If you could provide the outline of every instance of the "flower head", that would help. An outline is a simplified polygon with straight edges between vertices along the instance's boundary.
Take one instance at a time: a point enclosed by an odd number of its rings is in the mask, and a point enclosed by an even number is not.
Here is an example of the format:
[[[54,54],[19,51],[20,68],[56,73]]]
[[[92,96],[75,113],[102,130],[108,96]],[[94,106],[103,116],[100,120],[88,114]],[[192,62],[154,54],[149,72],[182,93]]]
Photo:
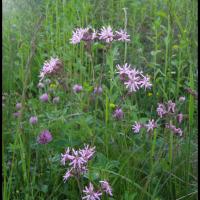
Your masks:
[[[16,109],[19,110],[22,108],[22,104],[21,103],[17,103],[16,105]]]
[[[132,126],[132,131],[133,129],[134,133],[139,133],[140,130],[142,126],[141,125],[139,122],[135,122],[135,125]]]
[[[130,41],[129,37],[131,36],[126,33],[128,32],[125,32],[125,31],[121,29],[121,30],[115,32],[115,34],[114,38],[119,41]]]
[[[124,81],[128,78],[128,75],[131,71],[130,65],[127,63],[126,63],[122,66],[118,65],[116,66],[118,70],[117,74],[118,72],[119,74],[120,78],[123,82]]]
[[[72,38],[70,39],[71,43],[72,44],[76,44],[80,43],[83,38],[84,35],[88,32],[88,28],[77,28],[77,30],[76,28],[74,32],[73,30]]]
[[[102,190],[111,196],[113,196],[112,191],[112,189],[109,184],[105,179],[104,181],[100,181]]]
[[[76,93],[78,93],[82,91],[83,87],[81,85],[75,84],[73,87],[73,91]]]
[[[38,120],[37,116],[32,116],[31,118],[30,116],[29,123],[33,125],[37,123],[38,121]]]
[[[180,112],[177,116],[178,123],[180,124],[183,120],[183,114],[181,113]]]
[[[150,78],[147,76],[142,75],[143,79],[141,79],[140,84],[141,84],[140,87],[144,87],[146,91],[147,88],[151,88],[152,84],[150,82]]]
[[[165,115],[167,112],[164,104],[159,103],[157,109],[157,113],[162,119],[163,115]]]
[[[37,139],[37,142],[40,144],[45,144],[49,143],[52,139],[52,135],[51,134],[48,130],[45,130],[41,132]]]
[[[13,116],[17,118],[21,116],[21,112],[16,112],[12,114],[14,115]]]
[[[182,95],[179,99],[180,102],[184,102],[186,98],[183,96]]]
[[[169,100],[167,104],[168,108],[168,112],[170,112],[170,111],[174,113],[175,112],[175,108],[176,104],[174,103],[170,100]]]
[[[117,120],[121,120],[123,118],[124,114],[121,108],[117,108],[114,112],[113,117],[117,119]]]
[[[54,75],[60,72],[63,67],[63,65],[61,61],[57,58],[55,58],[51,57],[49,61],[45,61],[42,69],[41,69],[39,77],[40,77],[40,81],[44,79],[44,77],[50,75]]]
[[[39,82],[37,86],[39,88],[44,88],[44,84],[41,82]]]
[[[114,35],[111,27],[109,26],[107,27],[102,27],[100,32],[99,35],[99,39],[102,40],[103,40],[107,43],[109,43],[113,41],[113,39]]]
[[[84,192],[86,196],[85,196],[81,199],[92,200],[100,200],[100,196],[103,194],[97,191],[94,191],[94,188],[92,183],[90,181],[89,186],[88,188],[87,185],[83,191],[83,194]]]
[[[100,95],[103,91],[102,87],[101,86],[97,86],[96,88],[95,86],[93,93],[94,91],[94,94]]]
[[[47,93],[44,94],[40,96],[40,101],[44,102],[48,102],[49,98]]]
[[[156,128],[156,122],[155,124],[154,119],[150,120],[149,120],[148,124],[145,125],[147,129],[147,132],[153,131],[154,128]]]

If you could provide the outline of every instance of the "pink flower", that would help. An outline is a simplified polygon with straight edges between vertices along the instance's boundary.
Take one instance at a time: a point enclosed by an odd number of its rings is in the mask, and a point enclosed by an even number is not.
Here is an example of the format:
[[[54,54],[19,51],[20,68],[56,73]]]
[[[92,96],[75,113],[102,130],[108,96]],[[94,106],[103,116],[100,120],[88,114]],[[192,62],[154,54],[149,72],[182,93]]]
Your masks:
[[[118,72],[119,74],[121,80],[124,81],[127,79],[128,75],[131,71],[130,65],[127,63],[126,63],[122,66],[118,65],[116,66],[118,70],[117,74]]]
[[[32,116],[31,118],[30,116],[29,123],[33,125],[37,123],[38,121],[38,120],[37,116]]]
[[[69,162],[69,165],[76,169],[77,167],[77,169],[81,169],[82,165],[84,165],[87,161],[80,155],[78,151],[76,151],[73,149],[72,148],[73,154],[70,164]]]
[[[66,161],[71,160],[73,160],[74,156],[70,155],[70,151],[69,146],[63,155],[62,153],[61,156],[61,161],[62,165],[65,165]]]
[[[82,87],[81,85],[76,84],[73,86],[73,90],[76,94],[77,93],[81,92],[83,88]]]
[[[116,40],[121,41],[130,41],[129,37],[131,36],[127,34],[128,33],[123,30],[119,30],[119,31],[114,32],[116,33],[114,37]]]
[[[70,39],[71,43],[72,44],[76,44],[80,43],[84,35],[84,34],[88,32],[88,28],[77,28],[77,30],[76,28],[74,32],[73,30],[72,38]]]
[[[17,118],[21,116],[21,112],[16,112],[12,114],[14,115],[13,116]]]
[[[38,135],[37,142],[40,144],[45,144],[49,143],[52,139],[52,135],[51,134],[48,130],[44,130],[44,132],[43,130],[39,136]]]
[[[168,108],[168,112],[170,112],[170,111],[174,113],[175,112],[175,108],[176,104],[174,103],[170,100],[169,100],[167,104]]]
[[[153,130],[156,126],[156,122],[155,124],[154,119],[150,120],[149,120],[148,124],[145,125],[147,129],[147,132],[153,131]]]
[[[182,122],[183,118],[183,114],[181,113],[177,115],[177,119],[179,124]]]
[[[84,191],[83,189],[83,194],[84,192],[86,196],[85,196],[81,199],[92,200],[100,200],[100,196],[103,194],[97,191],[96,193],[94,190],[94,188],[91,182],[90,181],[89,186],[89,187],[86,186]]]
[[[70,171],[69,169],[63,177],[63,181],[66,182],[69,178],[69,177],[73,176],[71,173],[71,169]]]
[[[162,119],[163,115],[165,115],[167,113],[166,109],[164,105],[164,104],[159,103],[157,109],[157,113]]]
[[[112,191],[112,189],[109,184],[105,179],[104,181],[100,181],[102,190],[111,196],[113,196]]]
[[[140,74],[137,70],[133,69],[133,71],[132,69],[128,75],[128,80],[125,82],[124,83],[129,90],[129,92],[136,92],[140,87],[141,82],[140,81],[141,79]]]
[[[107,43],[109,43],[113,41],[113,39],[114,35],[111,27],[109,26],[107,27],[103,27],[101,28],[101,32],[99,34],[99,39],[102,40],[103,40]]]
[[[135,125],[132,126],[132,131],[133,129],[134,133],[139,133],[139,132],[141,128],[141,124],[139,122],[135,122]]]
[[[16,109],[19,110],[22,108],[22,104],[21,103],[17,103],[16,105]]]
[[[86,145],[84,149],[79,150],[79,152],[83,159],[87,161],[90,160],[95,152],[95,147],[91,148],[90,149],[89,145]]]
[[[55,58],[51,57],[49,61],[45,61],[42,69],[41,69],[39,77],[40,77],[40,81],[44,79],[45,76],[49,75],[53,75],[59,72],[60,72],[61,68],[62,70],[63,65],[61,61],[57,58]]]
[[[121,108],[117,108],[114,112],[113,117],[117,119],[118,120],[122,119],[124,115],[124,114]]]
[[[49,98],[47,93],[44,94],[40,96],[40,101],[44,102],[48,102],[48,100]]]
[[[143,78],[140,82],[141,86],[140,84],[140,87],[144,87],[146,91],[147,88],[151,88],[152,85],[149,80],[150,80],[150,78],[146,76],[144,76],[142,75]]]
[[[94,94],[100,95],[103,91],[101,86],[97,86],[99,87],[95,87],[94,90]]]

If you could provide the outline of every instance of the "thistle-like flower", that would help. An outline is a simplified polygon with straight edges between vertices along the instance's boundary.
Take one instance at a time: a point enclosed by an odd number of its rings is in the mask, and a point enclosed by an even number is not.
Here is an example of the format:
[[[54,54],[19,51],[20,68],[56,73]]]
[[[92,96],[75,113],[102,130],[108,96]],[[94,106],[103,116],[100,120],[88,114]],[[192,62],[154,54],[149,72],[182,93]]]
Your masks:
[[[45,61],[42,69],[41,69],[39,77],[40,77],[40,81],[44,79],[45,76],[52,75],[50,76],[57,74],[62,71],[63,66],[62,62],[57,58],[50,57],[52,58],[48,61]]]
[[[113,117],[117,119],[117,120],[121,120],[123,118],[124,114],[121,108],[117,108],[114,112]]]
[[[144,87],[146,91],[147,88],[150,89],[152,85],[150,82],[150,78],[147,76],[145,76],[141,74],[143,78],[142,80],[141,78],[140,85],[141,83],[140,87]]]
[[[131,71],[130,65],[127,63],[126,63],[122,66],[119,65],[119,64],[115,67],[119,70],[118,71],[117,73],[119,74],[121,80],[123,81],[127,80],[128,76],[128,75]]]
[[[113,41],[113,39],[114,35],[111,27],[109,26],[107,27],[102,27],[100,32],[99,35],[99,39],[105,41],[107,43],[109,43]]]
[[[101,187],[103,191],[111,196],[113,196],[112,191],[112,189],[108,182],[105,180],[104,181],[100,181]]]
[[[75,84],[73,87],[73,91],[76,93],[78,93],[82,91],[83,87],[81,85]]]
[[[130,41],[129,37],[131,36],[126,33],[128,32],[125,32],[125,31],[121,29],[121,30],[115,32],[115,34],[114,39],[118,41]]]
[[[33,125],[36,124],[37,124],[38,120],[37,116],[32,116],[31,118],[30,116],[29,123]]]
[[[155,124],[154,119],[150,120],[149,120],[148,124],[145,125],[147,129],[147,132],[153,131],[154,128],[156,128],[156,122]]]
[[[48,102],[49,98],[47,93],[44,94],[40,96],[40,101],[43,102]]]
[[[162,119],[163,115],[165,115],[167,112],[164,104],[159,103],[157,109],[157,113]]]
[[[73,30],[72,38],[70,39],[71,43],[72,44],[76,44],[80,43],[83,38],[84,34],[88,32],[88,28],[77,28],[77,30],[76,28],[74,32]]]
[[[90,181],[89,186],[88,188],[87,185],[83,191],[83,194],[84,192],[86,196],[85,196],[81,199],[92,200],[100,200],[100,198],[102,195],[102,193],[97,191],[94,191],[94,188],[92,183]]]
[[[170,112],[174,113],[175,112],[175,108],[176,104],[174,103],[170,100],[169,100],[167,104],[168,108],[168,112]]]
[[[135,125],[132,126],[132,129],[134,133],[139,133],[142,126],[141,125],[139,122],[135,122]]]

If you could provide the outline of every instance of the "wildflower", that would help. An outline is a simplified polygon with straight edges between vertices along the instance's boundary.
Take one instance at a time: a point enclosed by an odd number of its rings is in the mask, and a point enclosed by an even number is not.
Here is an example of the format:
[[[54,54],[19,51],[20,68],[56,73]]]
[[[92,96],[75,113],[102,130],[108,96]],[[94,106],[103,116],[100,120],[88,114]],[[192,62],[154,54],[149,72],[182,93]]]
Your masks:
[[[99,34],[99,39],[102,40],[103,40],[107,43],[109,43],[113,41],[113,39],[114,35],[111,27],[109,26],[107,27],[103,27],[101,28],[101,32]]]
[[[22,108],[22,104],[21,103],[17,103],[16,105],[16,109],[19,110]]]
[[[168,108],[168,112],[170,112],[170,111],[174,113],[175,112],[175,108],[176,104],[174,103],[170,100],[170,102],[169,100],[167,104]]]
[[[139,75],[141,74],[136,70],[134,68],[128,75],[128,81],[124,82],[124,83],[129,90],[129,92],[136,92],[140,87],[141,82],[140,81],[141,79]]]
[[[52,137],[51,133],[47,130],[45,130],[41,132],[37,139],[37,142],[40,144],[45,144],[50,142],[51,140],[52,142]]]
[[[178,123],[180,124],[182,122],[183,118],[183,114],[181,113],[180,112],[177,116]]]
[[[79,154],[79,151],[77,151],[73,149],[72,148],[73,154],[70,164],[69,162],[69,165],[73,167],[71,168],[77,169],[75,168],[80,169],[81,169],[81,167],[84,163],[88,162]]]
[[[119,73],[120,78],[123,82],[124,81],[127,79],[129,72],[130,74],[131,69],[129,64],[127,63],[125,63],[122,67],[119,65],[116,66],[119,71],[116,73]]]
[[[48,102],[48,100],[49,98],[47,93],[44,94],[40,96],[40,101],[44,102]]]
[[[68,179],[68,178],[72,176],[71,171],[72,170],[68,170],[64,176],[63,175],[63,180],[65,183]]]
[[[113,196],[112,191],[112,189],[109,184],[105,179],[104,181],[100,181],[102,190],[111,196]]]
[[[44,84],[41,82],[39,82],[37,86],[39,88],[44,88]]]
[[[86,145],[84,149],[80,150],[79,151],[79,152],[82,157],[83,158],[85,158],[83,159],[87,161],[90,160],[95,152],[94,149],[95,151],[95,147],[91,148],[89,148],[89,145]]]
[[[166,109],[164,105],[164,104],[159,103],[157,109],[157,113],[162,119],[163,115],[165,115],[167,113]]]
[[[81,85],[76,84],[73,86],[73,90],[76,94],[77,93],[81,92],[83,88],[82,87]]]
[[[118,40],[119,41],[130,41],[129,37],[131,36],[127,34],[128,33],[123,30],[119,30],[119,31],[114,32],[116,33],[114,37],[114,39]]]
[[[139,122],[135,122],[135,125],[132,126],[132,131],[133,129],[134,133],[139,133],[140,130],[142,126],[141,125]]]
[[[72,160],[74,158],[71,154],[70,156],[70,150],[68,147],[64,154],[61,154],[61,164],[64,165],[65,165],[65,162],[69,160]]]
[[[117,108],[114,112],[113,117],[117,119],[118,120],[122,119],[124,114],[121,108]]]
[[[38,121],[38,120],[37,116],[32,116],[31,118],[30,116],[29,123],[33,125],[37,123]]]
[[[54,97],[53,100],[54,105],[55,104],[59,103],[60,99],[59,97]]]
[[[44,77],[50,75],[54,75],[60,72],[63,67],[63,65],[61,61],[57,58],[55,58],[51,57],[49,61],[45,61],[42,69],[41,69],[39,77],[40,77],[40,81],[44,79]]]
[[[84,191],[83,189],[83,193],[84,193],[87,195],[82,198],[82,199],[91,200],[100,200],[100,196],[103,194],[97,191],[95,193],[94,188],[91,182],[90,181],[89,186],[89,187],[86,186]]]
[[[184,102],[185,101],[185,97],[183,96],[182,95],[179,99],[180,102]]]
[[[71,43],[72,44],[76,44],[80,43],[84,35],[84,34],[88,32],[88,28],[77,28],[77,30],[76,28],[74,32],[73,30],[72,38],[70,39]]]
[[[21,116],[21,112],[16,112],[12,114],[14,115],[13,116],[17,118]]]
[[[143,78],[140,82],[141,86],[140,84],[140,87],[144,87],[146,91],[147,88],[151,88],[152,85],[149,80],[150,80],[150,78],[146,76],[144,76],[141,74],[143,77]]]
[[[101,94],[103,90],[101,86],[97,86],[99,87],[95,87],[93,92],[95,93],[93,94],[97,94],[100,95]]]
[[[176,134],[179,134],[179,136],[182,136],[183,133],[181,129],[180,128],[176,128],[170,121],[170,124],[166,124],[166,128],[168,128]]]
[[[156,122],[155,124],[154,119],[150,120],[149,120],[148,124],[145,125],[147,129],[147,132],[153,131],[153,130],[156,126]]]

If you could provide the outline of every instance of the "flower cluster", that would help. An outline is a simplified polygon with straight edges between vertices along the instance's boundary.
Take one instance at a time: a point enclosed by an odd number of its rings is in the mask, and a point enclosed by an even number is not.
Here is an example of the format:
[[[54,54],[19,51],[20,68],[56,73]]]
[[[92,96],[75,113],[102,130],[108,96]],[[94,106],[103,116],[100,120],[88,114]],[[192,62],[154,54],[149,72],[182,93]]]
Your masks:
[[[129,91],[130,92],[135,92],[141,88],[148,89],[150,89],[152,85],[150,82],[150,78],[149,77],[144,75],[142,71],[138,71],[137,69],[131,67],[129,64],[125,63],[123,66],[117,65],[116,68],[118,69],[117,73],[119,74],[120,79],[124,84]]]
[[[144,127],[142,128],[146,128],[147,132],[152,132],[154,129],[155,128],[157,127],[157,124],[154,120],[154,119],[150,120],[149,120],[147,124],[143,124],[139,122],[136,122],[136,120],[134,125],[132,125],[132,129],[134,133],[139,133],[141,128]]]
[[[67,181],[69,177],[76,176],[78,176],[87,172],[87,165],[88,161],[92,158],[95,152],[95,147],[90,148],[89,145],[84,145],[86,146],[82,149],[77,150],[68,148],[67,149],[64,154],[61,154],[61,163],[62,165],[66,165],[66,162],[68,162],[68,166],[70,167],[67,171],[63,177],[64,182],[66,182]]]
[[[70,40],[72,45],[73,44],[77,44],[81,42],[81,40],[86,42],[90,42],[96,40],[98,40],[103,41],[107,43],[111,43],[113,41],[130,41],[129,37],[130,37],[127,33],[127,32],[121,29],[122,30],[116,31],[114,32],[111,27],[112,26],[104,27],[104,26],[98,31],[94,30],[96,29],[86,28],[78,28],[74,30],[72,34],[72,38]]]
[[[17,118],[21,116],[21,111],[20,111],[22,108],[22,104],[18,102],[18,104],[17,102],[15,107],[17,111],[18,112],[13,113],[13,116]]]
[[[95,191],[94,188],[93,184],[90,182],[88,187],[86,186],[84,190],[83,189],[83,193],[86,195],[81,199],[92,200],[100,200],[100,196],[101,197],[103,193],[101,192],[106,192],[104,193],[111,195],[109,196],[113,196],[112,191],[112,189],[109,184],[105,179],[104,181],[100,181],[101,189],[99,191]]]
[[[42,69],[41,69],[39,77],[40,77],[40,83],[44,78],[45,76],[52,75],[50,76],[60,73],[63,68],[63,65],[60,59],[59,58],[55,58],[51,57],[49,61],[45,61]],[[41,84],[40,85],[41,87]]]

